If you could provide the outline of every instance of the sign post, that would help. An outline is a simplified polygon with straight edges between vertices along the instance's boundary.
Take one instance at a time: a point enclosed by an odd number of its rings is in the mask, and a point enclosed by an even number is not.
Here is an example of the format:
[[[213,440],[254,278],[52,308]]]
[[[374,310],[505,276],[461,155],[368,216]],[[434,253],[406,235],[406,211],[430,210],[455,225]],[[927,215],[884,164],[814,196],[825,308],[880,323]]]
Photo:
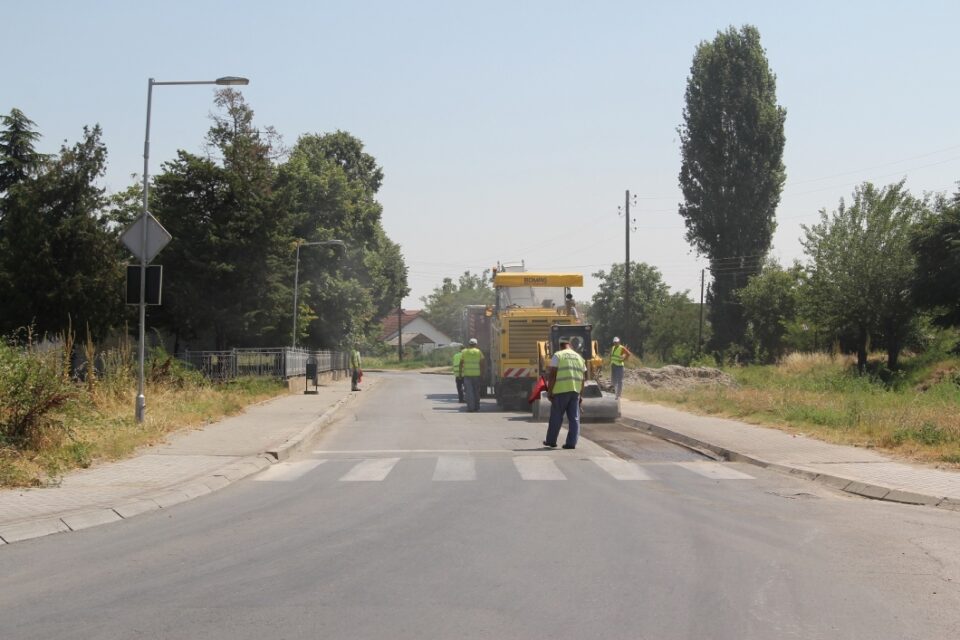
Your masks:
[[[140,261],[140,282],[139,291],[138,392],[136,403],[136,419],[138,423],[143,423],[145,415],[144,373],[145,345],[145,319],[147,279],[147,267],[152,260],[169,242],[173,238],[145,207],[142,215],[119,236],[121,241]]]

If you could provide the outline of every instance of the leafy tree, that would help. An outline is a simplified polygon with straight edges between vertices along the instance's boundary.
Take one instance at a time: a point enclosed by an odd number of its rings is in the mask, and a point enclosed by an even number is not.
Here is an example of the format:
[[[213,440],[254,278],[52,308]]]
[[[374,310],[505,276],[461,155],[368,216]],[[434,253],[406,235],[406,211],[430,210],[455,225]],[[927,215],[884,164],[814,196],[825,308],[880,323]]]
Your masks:
[[[758,344],[761,358],[767,362],[774,362],[782,356],[785,348],[785,339],[791,324],[795,319],[798,311],[798,297],[802,274],[800,266],[786,271],[774,261],[768,261],[761,273],[751,278],[745,287],[738,292],[739,299],[743,305],[744,315]]]
[[[382,170],[372,156],[363,151],[363,143],[346,132],[339,131],[332,134],[313,134],[301,136],[280,172],[279,187],[285,207],[289,209],[295,237],[311,240],[342,239],[346,245],[346,250],[301,252],[301,273],[305,275],[303,296],[317,319],[309,324],[307,338],[315,344],[336,345],[350,339],[368,338],[379,331],[379,322],[408,292],[406,267],[398,245],[389,239],[381,224],[382,207],[375,197],[382,180]],[[293,281],[293,263],[291,254],[289,282]]]
[[[669,288],[662,280],[659,270],[645,263],[631,263],[631,318],[623,318],[624,265],[621,263],[613,265],[609,273],[602,271],[591,274],[600,280],[599,289],[591,301],[591,319],[597,328],[596,334],[602,345],[606,344],[617,334],[640,358],[644,357],[646,343],[652,332],[652,320],[656,311],[665,303],[669,295]]]
[[[950,200],[940,195],[936,200],[932,210],[915,229],[910,241],[916,260],[916,268],[912,287],[914,299],[920,307],[933,310],[935,323],[942,326],[960,325],[960,192],[956,192]]]
[[[180,151],[157,178],[150,208],[174,237],[161,256],[165,267],[164,304],[159,311],[160,322],[175,335],[175,349],[182,339],[195,339],[218,348],[275,344],[277,336],[285,332],[292,308],[282,294],[285,259],[289,250],[289,223],[285,211],[276,206],[273,187],[276,177],[277,136],[268,128],[258,130],[253,121],[254,113],[236,90],[228,89],[216,91],[216,111],[207,138],[211,151],[219,155],[221,162]]]
[[[651,322],[651,333],[648,343],[649,347],[648,351],[654,351],[662,362],[676,363],[688,365],[697,352],[699,332],[699,305],[690,298],[688,291],[670,294],[654,312]]]
[[[3,202],[4,210],[0,272],[6,276],[1,282],[0,331],[7,332],[32,323],[39,334],[57,333],[69,327],[89,327],[95,338],[101,338],[123,318],[121,249],[114,232],[109,228],[103,189],[95,184],[104,174],[107,152],[101,141],[101,129],[84,128],[83,139],[71,147],[62,146],[58,155],[39,165],[23,166],[8,175],[18,174],[18,184],[11,185]]]
[[[686,238],[698,251],[710,259],[714,280],[710,288],[710,319],[714,330],[712,345],[715,350],[725,349],[730,343],[741,343],[747,326],[741,308],[737,303],[736,293],[758,269],[770,246],[776,226],[775,215],[785,177],[783,161],[785,110],[776,103],[776,78],[769,68],[758,30],[747,24],[741,28],[719,32],[712,42],[701,42],[694,56],[686,91],[683,123],[678,129],[681,141],[682,163],[679,179],[685,202],[678,207],[687,228]]]
[[[489,271],[485,270],[482,274],[472,274],[468,271],[463,272],[456,284],[452,278],[444,278],[440,287],[435,288],[429,296],[420,298],[425,306],[425,317],[440,330],[461,342],[465,342],[469,337],[462,335],[461,319],[464,308],[469,305],[485,305],[494,303],[494,292]]]
[[[916,312],[912,303],[910,286],[915,269],[915,257],[909,245],[913,228],[926,212],[926,203],[911,196],[902,181],[879,189],[867,181],[856,188],[849,206],[841,199],[838,209],[832,215],[821,209],[819,224],[804,227],[804,248],[808,258],[810,295],[819,312],[821,323],[837,335],[848,334],[853,336],[860,372],[865,370],[871,335],[881,337],[887,352],[889,369],[896,368],[899,354]]]

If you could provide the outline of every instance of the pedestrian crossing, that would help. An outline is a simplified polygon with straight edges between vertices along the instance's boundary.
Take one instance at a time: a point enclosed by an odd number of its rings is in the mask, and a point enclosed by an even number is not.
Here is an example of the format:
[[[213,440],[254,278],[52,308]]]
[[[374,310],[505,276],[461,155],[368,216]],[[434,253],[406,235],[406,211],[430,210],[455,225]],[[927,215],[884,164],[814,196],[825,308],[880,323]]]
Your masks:
[[[296,480],[327,461],[322,459],[318,460],[314,459],[294,462],[286,462],[271,466],[257,476],[256,480],[271,482]]]
[[[512,464],[520,480],[533,482],[550,481],[566,481],[576,465],[586,463],[589,470],[598,470],[604,475],[618,481],[633,482],[661,480],[679,470],[714,481],[742,481],[756,478],[727,464],[709,461],[656,463],[638,463],[609,456],[596,456],[572,458],[560,462],[556,455],[513,455]],[[327,468],[334,464],[339,468],[335,473],[339,482],[373,483],[386,481],[400,464],[414,460],[423,465],[423,458],[404,458],[393,456],[389,457],[312,459],[290,462],[281,462],[270,467],[253,479],[260,482],[290,482],[303,477],[326,463]],[[433,460],[432,482],[475,482],[478,477],[478,458],[461,452],[439,454]],[[479,459],[488,462],[492,457],[483,457]]]

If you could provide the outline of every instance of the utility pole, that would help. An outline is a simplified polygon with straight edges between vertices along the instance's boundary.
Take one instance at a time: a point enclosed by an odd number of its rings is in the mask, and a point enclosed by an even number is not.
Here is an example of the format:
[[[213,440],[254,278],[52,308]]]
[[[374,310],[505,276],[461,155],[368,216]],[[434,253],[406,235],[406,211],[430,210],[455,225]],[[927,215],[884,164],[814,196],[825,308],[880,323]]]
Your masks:
[[[698,356],[702,354],[702,340],[703,324],[704,302],[704,287],[705,269],[701,269],[701,287],[700,306],[698,340],[698,348],[697,352]]]
[[[398,306],[397,316],[398,326],[398,362],[403,360],[402,333],[402,308]]]
[[[630,287],[630,227],[631,223],[630,212],[630,192],[626,189],[625,202],[625,263],[624,286],[624,332],[627,338],[631,337],[632,331],[630,328],[630,302],[631,298]]]

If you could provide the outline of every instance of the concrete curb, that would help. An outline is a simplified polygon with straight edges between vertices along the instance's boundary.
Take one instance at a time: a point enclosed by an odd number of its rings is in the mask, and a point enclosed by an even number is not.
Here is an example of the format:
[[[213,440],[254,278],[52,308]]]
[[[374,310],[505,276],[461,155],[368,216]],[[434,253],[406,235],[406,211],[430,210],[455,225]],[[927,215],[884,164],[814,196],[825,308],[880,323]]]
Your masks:
[[[141,495],[113,506],[95,507],[66,512],[59,516],[51,516],[0,527],[0,545],[61,533],[76,531],[99,525],[128,519],[141,514],[170,507],[219,490],[289,457],[306,446],[323,428],[332,422],[336,412],[356,396],[351,392],[329,407],[324,413],[295,435],[276,447],[261,454],[235,460],[205,475]]]
[[[276,461],[282,461],[287,459],[294,453],[299,451],[327,425],[332,421],[334,416],[341,407],[351,401],[355,396],[353,392],[338,401],[319,417],[298,433],[273,449],[268,449],[265,453]],[[375,383],[369,383],[365,386],[368,390]]]
[[[931,506],[960,512],[960,502],[947,497],[915,493],[894,488],[860,481],[837,475],[824,473],[792,465],[772,462],[748,455],[653,424],[633,418],[623,417],[619,421],[626,426],[647,432],[653,435],[686,447],[733,462],[740,462],[817,482],[848,493],[872,499],[906,504]]]

